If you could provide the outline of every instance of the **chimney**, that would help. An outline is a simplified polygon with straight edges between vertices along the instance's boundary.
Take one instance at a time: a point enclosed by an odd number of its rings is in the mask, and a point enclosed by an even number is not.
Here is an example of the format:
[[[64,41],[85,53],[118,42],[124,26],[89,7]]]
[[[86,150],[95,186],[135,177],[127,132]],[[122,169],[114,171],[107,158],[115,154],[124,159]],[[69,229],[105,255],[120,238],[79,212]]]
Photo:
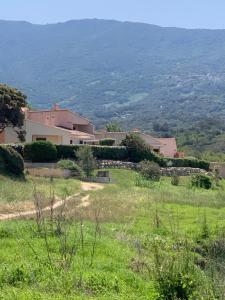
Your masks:
[[[137,133],[141,133],[141,130],[137,128],[134,128],[132,131],[132,132]]]
[[[52,110],[59,110],[60,108],[61,107],[57,104],[54,104],[52,108]]]

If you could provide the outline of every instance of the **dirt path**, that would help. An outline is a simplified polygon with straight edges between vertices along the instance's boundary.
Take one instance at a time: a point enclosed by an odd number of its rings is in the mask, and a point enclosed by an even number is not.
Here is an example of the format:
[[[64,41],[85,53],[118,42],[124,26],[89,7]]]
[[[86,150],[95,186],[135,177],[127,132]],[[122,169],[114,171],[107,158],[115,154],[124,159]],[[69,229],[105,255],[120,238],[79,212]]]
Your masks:
[[[98,183],[82,182],[81,185],[82,190],[87,191],[100,190],[104,189],[104,185],[99,183]]]
[[[0,221],[18,219],[18,218],[29,217],[36,215],[37,211],[35,210],[26,210],[28,211],[21,212],[4,214],[0,214]],[[70,201],[76,197],[80,196],[80,192],[76,194],[68,197],[64,200],[58,200],[52,205],[54,206],[48,206],[42,209],[42,212],[46,212],[51,211],[52,208],[54,210],[64,205],[65,203]],[[105,187],[102,184],[85,182],[81,182],[81,189],[84,191],[90,191],[102,189]],[[80,208],[82,207],[86,207],[90,205],[90,196],[89,194],[81,198],[81,203],[76,206]]]

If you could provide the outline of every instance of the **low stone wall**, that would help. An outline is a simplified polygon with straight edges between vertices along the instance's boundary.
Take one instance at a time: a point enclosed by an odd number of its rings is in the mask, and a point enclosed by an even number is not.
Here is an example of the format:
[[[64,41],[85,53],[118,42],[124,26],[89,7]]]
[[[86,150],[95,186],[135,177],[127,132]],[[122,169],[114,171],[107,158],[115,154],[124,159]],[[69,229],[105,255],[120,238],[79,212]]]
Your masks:
[[[56,169],[50,168],[27,168],[27,170],[28,174],[32,176],[45,177],[66,178],[72,177],[71,176],[71,171],[69,170]]]
[[[112,181],[113,180],[109,177],[85,177],[87,178],[82,178],[82,181],[87,182],[102,183],[111,183]]]
[[[127,162],[118,161],[108,160],[100,160],[98,161],[97,162],[97,166],[99,169],[116,168],[123,169],[127,169],[136,170],[138,165],[137,163]]]
[[[184,167],[180,168],[176,167],[172,167],[168,168],[161,168],[161,169],[162,176],[170,176],[168,177],[176,176],[190,176],[196,174],[208,174],[208,172],[202,169],[196,168]]]
[[[41,163],[37,163],[25,161],[24,164],[25,168],[29,169],[32,168],[32,169],[37,168],[49,168],[53,169],[57,168],[57,163],[53,162],[52,164],[52,162],[48,163],[47,162]]]
[[[66,178],[72,176],[71,171],[65,170],[57,169],[57,165],[54,163],[26,163],[25,166],[28,171],[28,173],[34,176],[55,177],[64,177]],[[162,176],[189,176],[195,174],[209,174],[208,172],[202,169],[197,168],[183,167],[170,167],[168,168],[161,168],[161,172]],[[107,160],[97,161],[97,169],[106,169],[111,168],[135,170],[138,170],[138,165],[137,163],[117,161]],[[99,179],[103,182],[107,182],[107,179]]]
[[[205,170],[197,168],[183,167],[170,167],[168,168],[161,168],[161,172],[162,176],[189,176],[195,174],[200,174],[200,173],[204,174],[208,174]],[[138,170],[138,165],[137,163],[127,162],[115,161],[108,160],[104,161],[98,161],[97,163],[97,167],[101,169],[114,168],[123,169]]]

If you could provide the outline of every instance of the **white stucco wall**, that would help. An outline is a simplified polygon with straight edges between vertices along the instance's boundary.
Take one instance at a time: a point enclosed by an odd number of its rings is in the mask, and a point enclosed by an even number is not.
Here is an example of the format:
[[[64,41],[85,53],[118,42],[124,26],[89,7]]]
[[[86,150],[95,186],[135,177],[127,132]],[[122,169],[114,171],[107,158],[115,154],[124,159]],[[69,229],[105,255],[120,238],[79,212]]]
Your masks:
[[[27,143],[31,142],[37,138],[45,138],[50,141],[51,141],[56,144],[60,144],[69,145],[71,140],[73,141],[73,144],[79,144],[81,140],[82,141],[89,139],[82,136],[77,136],[63,129],[49,126],[36,122],[26,119],[28,120],[25,120],[24,128],[23,128],[26,132],[25,138]],[[17,143],[21,142],[18,139],[16,132],[11,128],[6,128],[4,132],[4,143],[7,144],[13,143]],[[94,135],[93,137],[90,137],[90,139],[94,139]]]

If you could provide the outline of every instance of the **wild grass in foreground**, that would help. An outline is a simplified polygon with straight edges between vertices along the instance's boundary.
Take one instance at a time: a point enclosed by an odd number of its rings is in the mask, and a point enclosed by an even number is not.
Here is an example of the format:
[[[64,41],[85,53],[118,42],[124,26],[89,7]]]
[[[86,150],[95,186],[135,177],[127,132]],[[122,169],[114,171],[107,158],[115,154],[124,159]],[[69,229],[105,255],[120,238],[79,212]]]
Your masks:
[[[76,193],[79,189],[79,185],[80,187],[79,181],[72,179],[54,179],[39,177],[35,177],[27,176],[24,180],[24,178],[19,179],[11,177],[0,176],[0,203],[28,201],[33,201],[33,197],[34,189],[36,188],[47,197],[48,197],[51,189],[53,189],[56,195],[60,197],[64,197]]]
[[[114,180],[114,184],[106,185],[105,189],[91,192],[90,197],[90,206],[77,208],[72,201],[56,212],[47,216],[40,211],[34,220],[5,222],[0,224],[0,281],[1,287],[0,291],[1,299],[128,299],[163,299],[167,300],[188,299],[224,299],[225,251],[225,198],[224,182],[212,190],[192,189],[189,184],[191,178],[181,178],[178,186],[171,185],[171,178],[163,178],[160,182],[148,184],[146,188],[137,184],[137,174],[131,171],[119,170],[111,170]]]

